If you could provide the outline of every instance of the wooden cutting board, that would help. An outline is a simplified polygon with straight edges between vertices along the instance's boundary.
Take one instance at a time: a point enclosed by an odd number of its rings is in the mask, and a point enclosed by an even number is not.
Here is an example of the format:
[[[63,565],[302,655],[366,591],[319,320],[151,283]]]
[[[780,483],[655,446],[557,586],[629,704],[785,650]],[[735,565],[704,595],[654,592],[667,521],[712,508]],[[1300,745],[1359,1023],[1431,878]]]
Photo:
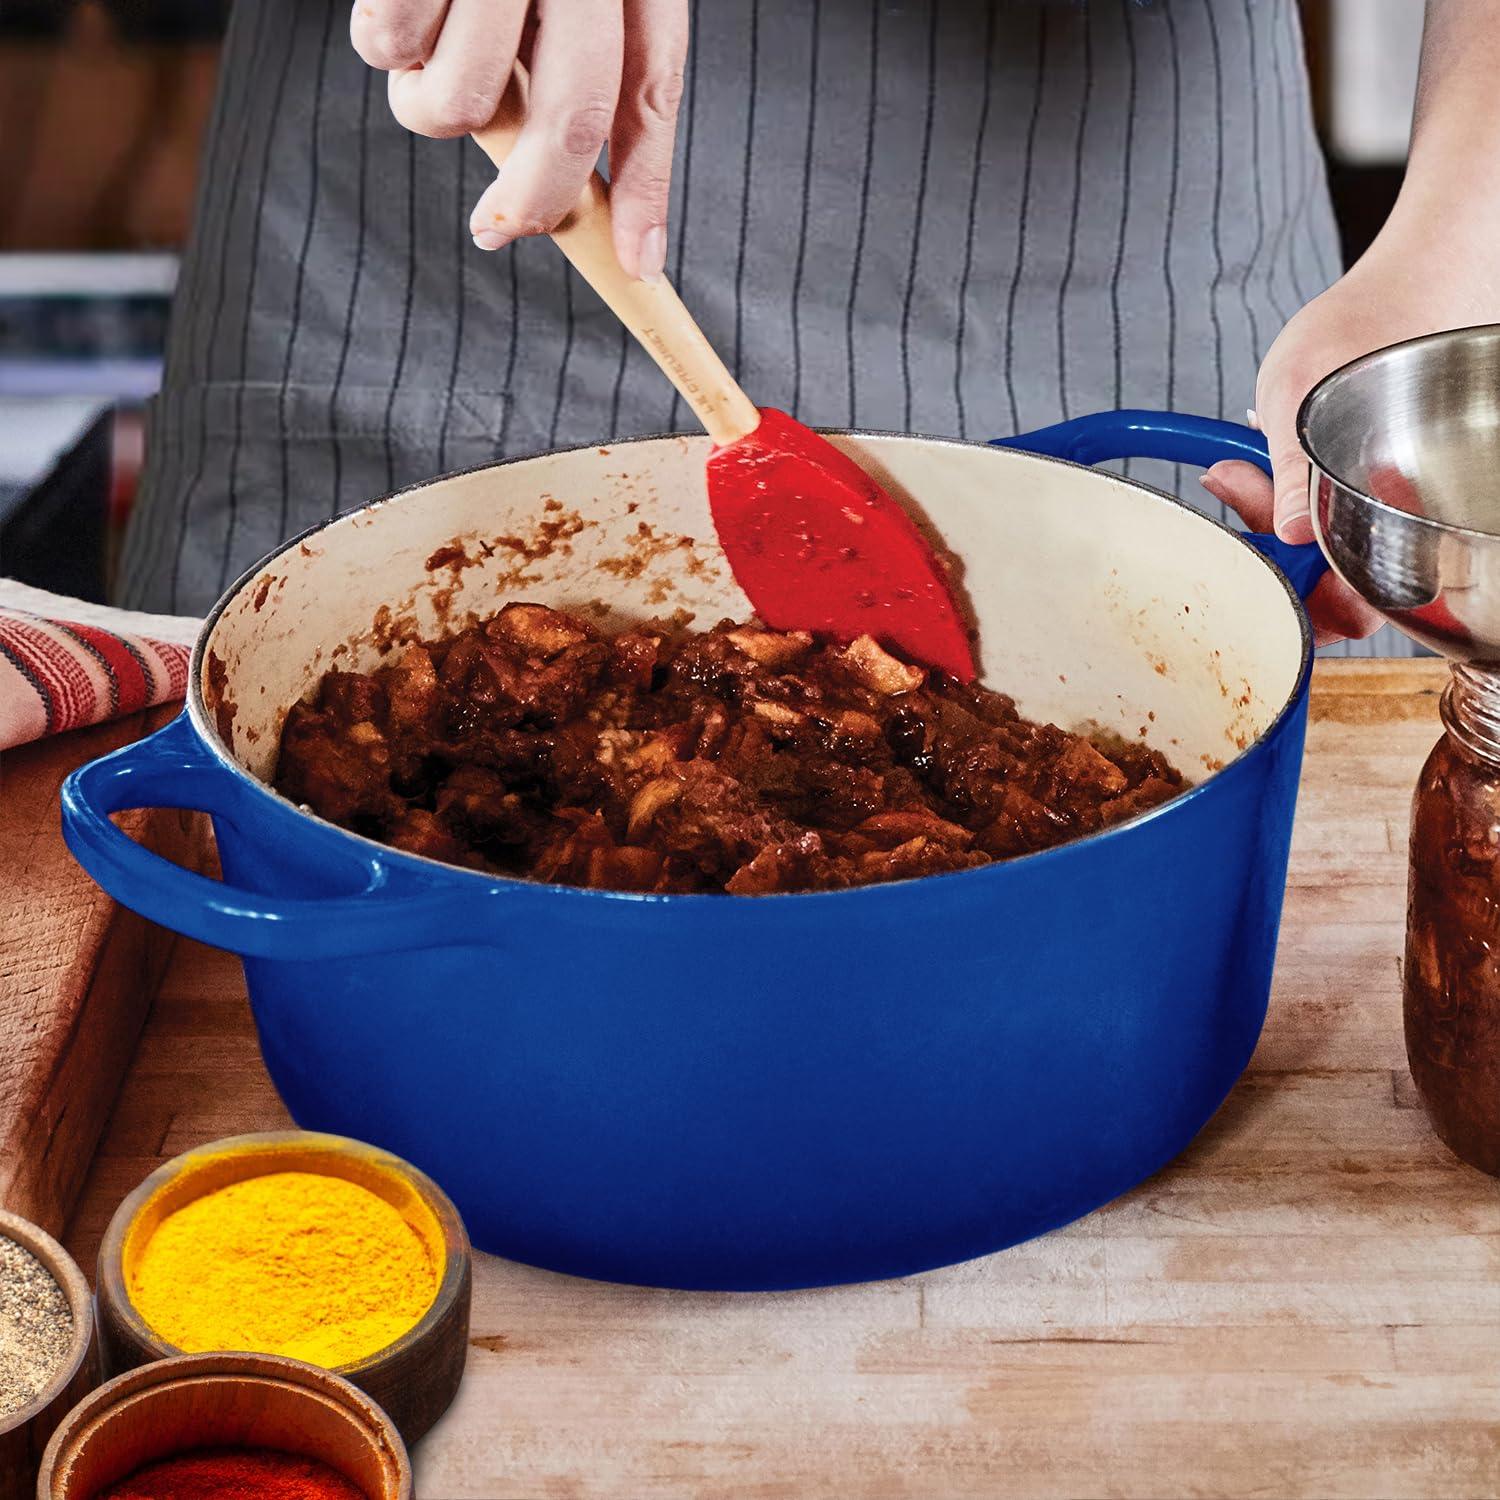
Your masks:
[[[69,771],[168,722],[176,708],[164,708],[6,752],[0,758],[0,1104],[0,1205],[58,1235],[68,1219],[126,1072],[172,947],[172,935],[118,906],[95,885],[66,851],[59,830],[59,789]],[[121,827],[166,857],[202,869],[208,845],[206,820],[194,814],[154,810],[122,814]]]
[[[1038,1497],[1444,1497],[1489,1500],[1500,1494],[1500,1184],[1454,1160],[1428,1128],[1406,1072],[1400,1009],[1407,817],[1417,771],[1439,732],[1440,663],[1336,661],[1318,666],[1274,993],[1264,1035],[1246,1076],[1185,1155],[1120,1200],[1050,1236],[968,1264],[876,1285],[767,1296],[682,1294],[580,1281],[477,1255],[468,1370],[455,1405],[414,1451],[418,1493],[429,1500],[554,1496],[590,1500],[742,1496],[760,1500],[1034,1500]],[[166,1157],[216,1137],[289,1123],[262,1067],[238,962],[185,940],[178,947],[65,1243],[87,1270],[118,1201]]]

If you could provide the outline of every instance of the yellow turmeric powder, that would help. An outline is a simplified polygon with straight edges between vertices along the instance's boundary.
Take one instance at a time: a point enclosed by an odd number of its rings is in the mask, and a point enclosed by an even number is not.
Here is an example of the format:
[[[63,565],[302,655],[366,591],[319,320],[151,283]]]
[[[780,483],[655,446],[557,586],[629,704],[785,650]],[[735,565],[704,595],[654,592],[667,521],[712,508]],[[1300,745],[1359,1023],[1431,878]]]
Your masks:
[[[357,1182],[312,1172],[288,1171],[250,1177],[203,1195],[164,1217],[136,1256],[127,1258],[127,1283],[134,1306],[157,1335],[185,1351],[234,1350],[280,1354],[331,1368],[356,1363],[392,1343],[421,1319],[435,1299],[442,1271],[434,1248],[391,1203]]]

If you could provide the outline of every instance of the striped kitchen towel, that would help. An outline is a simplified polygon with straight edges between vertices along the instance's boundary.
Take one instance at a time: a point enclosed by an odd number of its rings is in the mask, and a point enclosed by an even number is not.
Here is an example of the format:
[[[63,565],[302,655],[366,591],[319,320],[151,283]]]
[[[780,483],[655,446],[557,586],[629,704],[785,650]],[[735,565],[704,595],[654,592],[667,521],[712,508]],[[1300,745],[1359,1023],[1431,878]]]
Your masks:
[[[74,728],[90,725],[184,698],[191,646],[201,625],[197,620],[130,613],[55,595],[9,580],[0,579],[0,750]]]

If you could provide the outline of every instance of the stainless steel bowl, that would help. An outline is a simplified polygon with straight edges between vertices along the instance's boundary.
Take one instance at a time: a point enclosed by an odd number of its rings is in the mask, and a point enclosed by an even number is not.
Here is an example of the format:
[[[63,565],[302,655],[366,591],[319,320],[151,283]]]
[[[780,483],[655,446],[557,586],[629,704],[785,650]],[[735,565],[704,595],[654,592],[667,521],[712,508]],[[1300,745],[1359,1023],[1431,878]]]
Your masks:
[[[1327,376],[1306,398],[1298,417],[1299,436],[1312,464],[1315,487],[1312,515],[1316,538],[1336,572],[1395,626],[1422,645],[1458,661],[1500,667],[1500,324],[1435,334],[1374,352]]]

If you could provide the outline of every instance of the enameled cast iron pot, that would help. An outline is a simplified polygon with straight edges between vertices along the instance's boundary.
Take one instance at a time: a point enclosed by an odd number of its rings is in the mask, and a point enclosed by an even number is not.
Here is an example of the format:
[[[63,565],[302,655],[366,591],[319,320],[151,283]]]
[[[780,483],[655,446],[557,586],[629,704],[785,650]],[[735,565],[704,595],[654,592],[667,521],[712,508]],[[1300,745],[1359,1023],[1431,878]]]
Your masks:
[[[437,480],[380,501],[288,543],[229,589],[199,638],[186,712],[166,730],[77,771],[63,790],[64,829],[77,858],[121,902],[178,931],[242,954],[266,1065],[299,1126],[367,1139],[419,1165],[454,1198],[478,1247],[566,1273],[680,1287],[763,1290],[887,1277],[982,1255],[1072,1220],[1136,1184],[1181,1151],[1219,1105],[1252,1054],[1267,1004],[1304,728],[1310,657],[1308,623],[1285,576],[1236,535],[1160,493],[1074,464],[1139,453],[1203,464],[1233,454],[1265,462],[1258,437],[1222,422],[1117,412],[1012,441],[1055,456],[899,435],[834,436],[931,524],[961,562],[986,677],[1034,717],[1149,738],[1200,784],[1164,808],[1088,840],[989,868],[847,892],[753,898],[608,894],[489,877],[395,852],[317,819],[267,788],[283,714],[330,666],[371,667],[406,626],[427,634],[516,597],[592,613],[603,625],[690,610],[699,626],[748,612],[713,543],[704,490],[705,439],[667,437],[521,459]],[[225,872],[222,885],[166,864],[116,831],[110,812],[159,804],[211,813]],[[1317,562],[1286,552],[1310,589]]]

